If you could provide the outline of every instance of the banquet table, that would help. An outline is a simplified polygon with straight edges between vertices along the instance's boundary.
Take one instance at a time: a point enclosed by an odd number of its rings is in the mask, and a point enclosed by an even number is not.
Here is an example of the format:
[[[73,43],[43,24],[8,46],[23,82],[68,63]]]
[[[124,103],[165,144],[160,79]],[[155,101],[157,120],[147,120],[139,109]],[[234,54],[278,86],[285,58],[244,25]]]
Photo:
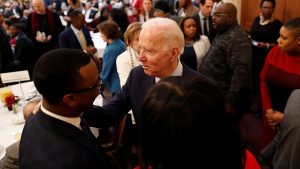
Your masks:
[[[17,114],[12,111],[8,111],[7,107],[4,107],[4,105],[2,101],[0,101],[0,147],[5,148],[17,141],[19,140],[23,129],[25,120],[24,121],[23,112],[23,107],[26,103],[25,99],[24,99],[26,96],[33,95],[37,94],[36,90],[32,81],[29,82],[28,82],[7,86],[6,87],[10,88],[14,95],[19,97],[20,99],[18,106],[16,106]],[[3,157],[5,153],[1,152],[1,149],[0,152],[0,159],[3,158]]]
[[[7,107],[4,107],[2,102],[0,100],[0,159],[2,159],[5,154],[5,148],[19,140],[20,140],[21,134],[24,127],[25,121],[23,115],[23,108],[26,103],[25,98],[31,96],[38,95],[38,93],[32,81],[29,82],[28,82],[12,85],[6,87],[9,87],[14,95],[20,97],[20,103],[17,109],[17,113],[13,113],[13,111],[8,111]],[[101,95],[98,95],[94,102],[94,105],[98,105],[101,106],[103,101]],[[96,136],[98,136],[98,129],[96,128],[91,127],[92,133]]]

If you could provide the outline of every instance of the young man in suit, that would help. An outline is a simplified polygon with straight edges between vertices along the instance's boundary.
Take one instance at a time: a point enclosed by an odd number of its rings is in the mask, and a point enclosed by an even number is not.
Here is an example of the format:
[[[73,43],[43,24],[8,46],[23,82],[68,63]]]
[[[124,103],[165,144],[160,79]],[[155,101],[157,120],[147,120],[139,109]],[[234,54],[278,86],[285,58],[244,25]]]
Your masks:
[[[70,16],[71,18],[71,26],[67,28],[62,32],[60,33],[59,38],[59,47],[62,48],[70,48],[82,50],[91,55],[94,55],[96,52],[93,42],[88,29],[85,26],[85,17],[80,10],[75,10],[75,11],[71,12]]]
[[[212,42],[214,37],[215,37],[216,33],[217,32],[213,29],[211,13],[214,2],[213,0],[200,0],[199,3],[200,12],[196,15],[194,16],[195,18],[198,22],[199,29],[199,34],[201,35],[205,35],[209,38],[210,42]]]
[[[22,135],[20,143],[20,159],[19,163],[21,169],[48,169],[52,168],[61,169],[69,168],[84,169],[90,169],[109,168],[106,163],[108,161],[99,147],[95,143],[95,139],[88,128],[87,123],[81,116],[87,109],[93,105],[94,99],[98,96],[99,92],[100,82],[98,68],[93,60],[90,56],[79,50],[73,49],[56,49],[45,54],[39,59],[35,66],[33,76],[35,86],[43,98],[41,106],[35,115],[31,115],[26,122]]]

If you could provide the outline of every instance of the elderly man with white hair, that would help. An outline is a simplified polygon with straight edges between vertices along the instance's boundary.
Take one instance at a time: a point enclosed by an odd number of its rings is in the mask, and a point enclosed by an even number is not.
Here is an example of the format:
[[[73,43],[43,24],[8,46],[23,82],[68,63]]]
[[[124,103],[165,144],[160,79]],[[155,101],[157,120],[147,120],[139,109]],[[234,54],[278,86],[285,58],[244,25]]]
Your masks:
[[[118,123],[121,118],[131,109],[132,109],[134,117],[136,121],[138,131],[139,131],[140,119],[141,114],[140,107],[142,101],[149,90],[153,85],[161,79],[171,76],[197,76],[205,80],[209,80],[207,78],[192,70],[180,62],[179,58],[184,49],[184,35],[175,21],[165,18],[154,18],[149,20],[142,25],[142,29],[139,36],[139,40],[140,54],[139,59],[142,65],[132,69],[127,80],[121,91],[114,96],[109,102],[102,107],[95,106],[88,112],[84,114],[92,126],[99,127],[107,127]]]

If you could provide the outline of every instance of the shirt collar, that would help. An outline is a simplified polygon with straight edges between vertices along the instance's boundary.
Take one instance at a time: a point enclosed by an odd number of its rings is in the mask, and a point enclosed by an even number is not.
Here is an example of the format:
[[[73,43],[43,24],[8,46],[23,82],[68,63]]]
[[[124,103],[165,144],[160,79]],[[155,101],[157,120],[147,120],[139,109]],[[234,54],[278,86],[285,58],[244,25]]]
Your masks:
[[[80,117],[66,117],[58,115],[47,110],[41,105],[41,110],[46,114],[54,118],[68,123],[80,129],[81,129],[80,124],[80,119],[81,121]]]
[[[75,34],[77,34],[82,30],[80,30],[76,28],[71,24],[71,26],[70,26],[72,30],[73,30]]]
[[[181,62],[179,60],[176,68],[170,76],[182,76],[183,72],[183,66]],[[159,80],[160,82],[160,78],[156,77],[155,78],[155,79],[156,84]]]

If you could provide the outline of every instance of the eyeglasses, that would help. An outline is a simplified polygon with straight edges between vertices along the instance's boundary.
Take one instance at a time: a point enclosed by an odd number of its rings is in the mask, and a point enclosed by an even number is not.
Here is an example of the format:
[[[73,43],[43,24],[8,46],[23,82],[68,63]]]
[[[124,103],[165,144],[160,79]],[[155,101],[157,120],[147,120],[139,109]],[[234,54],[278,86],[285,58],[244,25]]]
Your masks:
[[[103,83],[100,83],[96,84],[96,85],[85,88],[80,89],[76,90],[70,90],[69,93],[80,93],[89,91],[93,90],[97,88],[99,88],[99,93],[102,93],[104,89],[104,84]]]
[[[215,17],[219,17],[226,16],[229,14],[225,13],[215,13],[211,16]]]

